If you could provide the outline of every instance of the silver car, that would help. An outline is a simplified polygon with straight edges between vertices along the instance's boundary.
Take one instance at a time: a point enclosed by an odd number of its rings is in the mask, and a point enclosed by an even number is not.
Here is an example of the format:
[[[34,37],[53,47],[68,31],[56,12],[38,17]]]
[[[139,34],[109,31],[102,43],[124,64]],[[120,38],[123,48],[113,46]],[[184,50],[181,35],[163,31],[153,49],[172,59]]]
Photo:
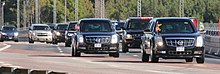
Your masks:
[[[28,33],[29,37],[29,43],[34,43],[35,41],[44,42],[51,43],[52,41],[52,34],[51,30],[49,26],[45,24],[32,24],[32,25],[29,29],[29,35]]]

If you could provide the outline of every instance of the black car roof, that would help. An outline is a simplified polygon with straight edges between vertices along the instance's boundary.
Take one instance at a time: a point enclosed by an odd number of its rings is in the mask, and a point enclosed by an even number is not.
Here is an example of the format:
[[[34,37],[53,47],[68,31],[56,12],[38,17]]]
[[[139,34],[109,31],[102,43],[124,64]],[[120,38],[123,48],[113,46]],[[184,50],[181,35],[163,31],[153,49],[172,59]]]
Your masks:
[[[153,21],[160,20],[165,20],[169,19],[178,20],[190,20],[190,17],[162,17],[160,18],[154,18]]]
[[[80,21],[93,20],[99,20],[110,21],[109,19],[103,18],[83,18],[85,19],[81,19]]]

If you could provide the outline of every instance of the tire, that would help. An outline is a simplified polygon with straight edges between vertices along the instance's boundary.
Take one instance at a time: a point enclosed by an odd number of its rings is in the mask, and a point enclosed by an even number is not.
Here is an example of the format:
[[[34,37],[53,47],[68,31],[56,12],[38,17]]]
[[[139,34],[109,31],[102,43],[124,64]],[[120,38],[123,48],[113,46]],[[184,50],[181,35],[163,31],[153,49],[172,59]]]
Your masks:
[[[203,57],[196,58],[197,65],[198,64],[203,64],[205,60],[204,55],[201,56]]]
[[[76,44],[73,44],[72,49],[72,56],[76,57],[80,57],[81,56],[81,52],[79,52],[77,46],[76,48]]]
[[[53,39],[52,42],[54,44],[58,44],[57,40]]]
[[[157,57],[156,56],[154,51],[152,51],[151,60],[151,62],[156,63],[160,62],[159,61],[159,58]]]
[[[29,43],[33,43],[35,42],[31,39],[29,39]]]
[[[143,50],[142,55],[142,62],[149,62],[149,54],[145,54],[147,53]]]
[[[14,42],[20,42],[18,40],[14,40]]]
[[[70,47],[71,46],[69,42],[65,42],[65,47]]]
[[[185,61],[188,62],[193,62],[193,58],[186,58]]]
[[[4,40],[0,39],[0,42],[4,42]]]
[[[128,46],[123,40],[122,43],[122,52],[127,53],[125,52],[129,52]]]

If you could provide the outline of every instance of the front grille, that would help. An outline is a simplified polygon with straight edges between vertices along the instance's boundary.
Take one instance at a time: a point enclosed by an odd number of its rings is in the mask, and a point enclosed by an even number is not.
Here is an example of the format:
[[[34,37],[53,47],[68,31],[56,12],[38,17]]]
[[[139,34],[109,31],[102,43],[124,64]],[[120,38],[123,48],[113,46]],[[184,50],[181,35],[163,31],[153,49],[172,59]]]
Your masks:
[[[132,34],[133,37],[140,37],[144,34]]]
[[[169,51],[168,54],[171,55],[188,55],[192,54],[192,51],[180,51],[182,52],[176,51]]]
[[[166,44],[167,46],[178,47],[182,46],[185,47],[189,47],[194,45],[195,41],[195,39],[193,38],[165,38]]]
[[[110,48],[106,47],[97,48],[93,47],[88,47],[87,50],[91,50],[104,51],[109,49]]]
[[[111,36],[86,36],[85,39],[86,37],[86,42],[89,43],[110,43],[111,39]]]
[[[47,36],[47,33],[37,33],[37,36]]]

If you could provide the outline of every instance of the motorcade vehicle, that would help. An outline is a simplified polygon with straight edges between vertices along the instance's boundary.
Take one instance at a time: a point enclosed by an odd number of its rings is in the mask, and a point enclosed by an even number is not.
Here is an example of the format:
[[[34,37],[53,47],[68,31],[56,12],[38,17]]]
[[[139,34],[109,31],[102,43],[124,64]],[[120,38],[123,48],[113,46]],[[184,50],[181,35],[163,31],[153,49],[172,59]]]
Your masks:
[[[176,17],[165,17],[163,18],[155,18],[151,20],[148,26],[144,31],[144,35],[141,37],[142,41],[141,47],[142,51],[142,61],[145,62],[149,62],[149,60],[152,62],[159,62],[159,58],[168,59],[185,59],[186,62],[193,62],[193,58],[196,58],[196,62],[200,64],[200,63],[204,63],[205,59],[204,44],[204,37],[199,33],[204,33],[199,31],[198,31],[193,23],[190,18]]]
[[[141,37],[144,33],[143,34],[143,30],[147,27],[150,20],[154,18],[152,17],[132,17],[128,18],[124,25],[125,26],[121,28],[124,30],[122,36],[122,52],[129,52],[129,48],[140,48],[141,41]]]
[[[55,25],[52,31],[52,43],[54,44],[58,44],[60,42],[65,42],[65,32],[68,25],[68,24],[63,23],[59,23]]]
[[[0,42],[2,42],[8,40],[6,41],[11,40],[17,42],[18,42],[19,37],[18,36],[19,33],[18,32],[16,26],[12,25],[3,25],[5,26],[1,26],[0,29]]]
[[[46,24],[32,24],[30,28],[29,27],[29,32],[28,36],[29,38],[29,43],[34,43],[36,41],[50,43],[52,43],[52,35],[51,28]]]
[[[75,31],[75,25],[76,25],[78,21],[71,21],[73,22],[69,22],[65,32],[65,47],[70,47],[71,45],[72,35],[74,35]]]
[[[76,31],[76,35],[75,33],[72,37],[72,42],[71,46],[72,50],[72,56],[81,56],[81,53],[92,54],[109,54],[109,56],[116,57],[116,58],[119,57],[119,36],[115,31],[114,27],[111,22],[110,20],[102,18],[85,18],[80,20],[75,27]]]

